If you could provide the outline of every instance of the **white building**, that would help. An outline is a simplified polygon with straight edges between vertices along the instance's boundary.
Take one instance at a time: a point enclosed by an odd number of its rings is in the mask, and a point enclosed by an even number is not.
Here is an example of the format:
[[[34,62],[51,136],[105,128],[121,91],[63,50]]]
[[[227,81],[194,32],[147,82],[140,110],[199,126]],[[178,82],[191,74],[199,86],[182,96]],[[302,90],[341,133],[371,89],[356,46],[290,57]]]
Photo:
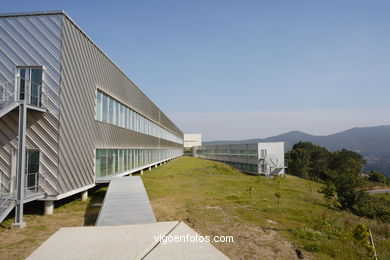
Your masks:
[[[184,134],[184,148],[191,148],[195,146],[201,146],[202,144],[202,138],[201,134]]]
[[[287,168],[285,163],[284,154],[284,142],[259,142],[261,143],[239,144],[234,144],[216,145],[193,147],[193,156],[199,158],[224,162],[242,171],[247,173],[264,175],[268,176],[272,176],[285,173],[284,169]]]

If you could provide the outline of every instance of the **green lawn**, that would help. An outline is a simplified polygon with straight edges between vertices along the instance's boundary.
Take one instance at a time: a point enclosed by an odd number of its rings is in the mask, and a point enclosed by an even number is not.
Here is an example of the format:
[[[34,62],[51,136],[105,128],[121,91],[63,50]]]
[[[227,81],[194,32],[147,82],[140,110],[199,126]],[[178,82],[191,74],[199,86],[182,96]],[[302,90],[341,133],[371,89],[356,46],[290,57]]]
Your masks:
[[[234,235],[234,243],[213,244],[232,259],[296,259],[296,250],[301,250],[305,258],[316,259],[364,259],[364,252],[361,246],[352,241],[351,230],[357,223],[364,223],[371,227],[380,259],[390,259],[390,225],[357,217],[351,214],[327,209],[321,195],[317,192],[320,184],[290,176],[284,179],[269,179],[264,177],[246,175],[224,164],[186,157],[182,157],[155,169],[145,172],[143,179],[156,216],[159,221],[182,220],[203,235]],[[0,225],[0,259],[24,259],[51,235],[62,227],[73,226],[94,225],[99,209],[98,203],[102,202],[107,187],[99,186],[89,191],[90,196],[87,202],[80,201],[79,194],[57,202],[54,214],[50,216],[42,216],[43,207],[42,202],[33,202],[26,205],[25,220],[28,226],[21,230],[9,229],[14,220],[11,216]],[[277,200],[275,192],[280,192],[280,204]]]
[[[188,224],[203,235],[234,235],[234,243],[213,244],[231,258],[242,258],[247,259],[254,258],[283,259],[296,257],[296,250],[303,252],[304,257],[322,259],[362,259],[366,255],[362,246],[353,241],[351,231],[354,226],[359,223],[364,223],[372,230],[380,259],[390,259],[390,226],[355,216],[347,212],[342,212],[326,208],[322,196],[318,191],[320,184],[291,176],[282,179],[278,178],[272,179],[260,176],[253,176],[244,174],[222,163],[215,162],[187,157],[183,157],[143,175],[143,180],[158,221],[181,220]],[[275,195],[278,191],[280,195],[280,203]]]

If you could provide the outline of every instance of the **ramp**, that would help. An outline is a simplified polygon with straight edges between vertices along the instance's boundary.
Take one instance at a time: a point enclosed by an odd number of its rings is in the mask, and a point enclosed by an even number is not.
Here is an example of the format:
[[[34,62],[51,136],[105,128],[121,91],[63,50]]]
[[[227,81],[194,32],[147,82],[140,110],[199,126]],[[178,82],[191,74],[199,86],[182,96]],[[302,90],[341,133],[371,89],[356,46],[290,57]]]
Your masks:
[[[131,176],[127,177],[120,177],[112,179],[109,185],[103,204],[96,222],[96,226],[108,226],[125,225],[136,224],[155,223],[156,221],[153,211],[144,186],[141,177],[137,176]]]

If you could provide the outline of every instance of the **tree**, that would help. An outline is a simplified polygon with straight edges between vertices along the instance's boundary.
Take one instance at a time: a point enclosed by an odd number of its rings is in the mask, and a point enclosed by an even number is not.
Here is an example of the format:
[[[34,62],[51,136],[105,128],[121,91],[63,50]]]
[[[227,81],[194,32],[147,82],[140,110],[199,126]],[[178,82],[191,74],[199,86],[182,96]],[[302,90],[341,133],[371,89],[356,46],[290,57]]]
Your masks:
[[[365,165],[365,160],[363,156],[358,153],[344,149],[341,150],[333,153],[332,153],[330,157],[329,168],[339,173],[350,173],[354,174],[359,175],[362,173],[363,166]]]
[[[373,170],[369,172],[369,175],[368,180],[373,182],[377,182],[385,184],[387,184],[388,180],[386,176],[380,172],[378,171]]]
[[[326,173],[328,169],[329,160],[330,152],[326,148],[315,145],[309,142],[299,142],[294,145],[292,150],[286,154],[289,164],[289,173],[296,175],[303,178],[315,180],[326,179]]]
[[[370,196],[366,191],[362,189],[364,185],[364,179],[359,175],[357,175],[350,170],[348,170],[344,173],[333,174],[331,177],[336,190],[337,196],[340,203],[343,209],[349,210],[353,213],[357,215],[362,216],[375,217],[375,209]]]
[[[292,174],[302,178],[309,179],[309,173],[310,169],[309,167],[310,159],[310,155],[307,151],[303,149],[297,148],[298,149],[294,149],[287,153],[288,162],[289,168],[288,167],[288,172]]]

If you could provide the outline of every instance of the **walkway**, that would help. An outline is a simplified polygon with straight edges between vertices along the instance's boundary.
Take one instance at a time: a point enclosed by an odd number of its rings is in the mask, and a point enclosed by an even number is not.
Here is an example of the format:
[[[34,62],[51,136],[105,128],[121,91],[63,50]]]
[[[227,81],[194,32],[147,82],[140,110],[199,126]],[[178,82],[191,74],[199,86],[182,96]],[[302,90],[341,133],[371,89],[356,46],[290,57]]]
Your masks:
[[[172,260],[191,259],[202,259],[225,260],[229,259],[211,244],[207,242],[184,241],[187,237],[192,239],[200,236],[183,222],[172,221],[174,222],[163,222],[144,224],[116,226],[96,227],[74,227],[62,228],[53,235],[47,240],[26,259],[29,260],[66,260],[70,259],[79,260],[84,260],[88,259],[92,260],[109,259],[123,260],[134,259],[168,259]],[[159,241],[159,236],[183,237],[182,241],[166,243]]]
[[[141,177],[137,176],[132,176],[128,177],[120,177],[112,179],[107,190],[103,204],[96,222],[96,226],[106,226],[127,225],[134,224],[155,223],[156,221],[153,211],[144,186]]]

